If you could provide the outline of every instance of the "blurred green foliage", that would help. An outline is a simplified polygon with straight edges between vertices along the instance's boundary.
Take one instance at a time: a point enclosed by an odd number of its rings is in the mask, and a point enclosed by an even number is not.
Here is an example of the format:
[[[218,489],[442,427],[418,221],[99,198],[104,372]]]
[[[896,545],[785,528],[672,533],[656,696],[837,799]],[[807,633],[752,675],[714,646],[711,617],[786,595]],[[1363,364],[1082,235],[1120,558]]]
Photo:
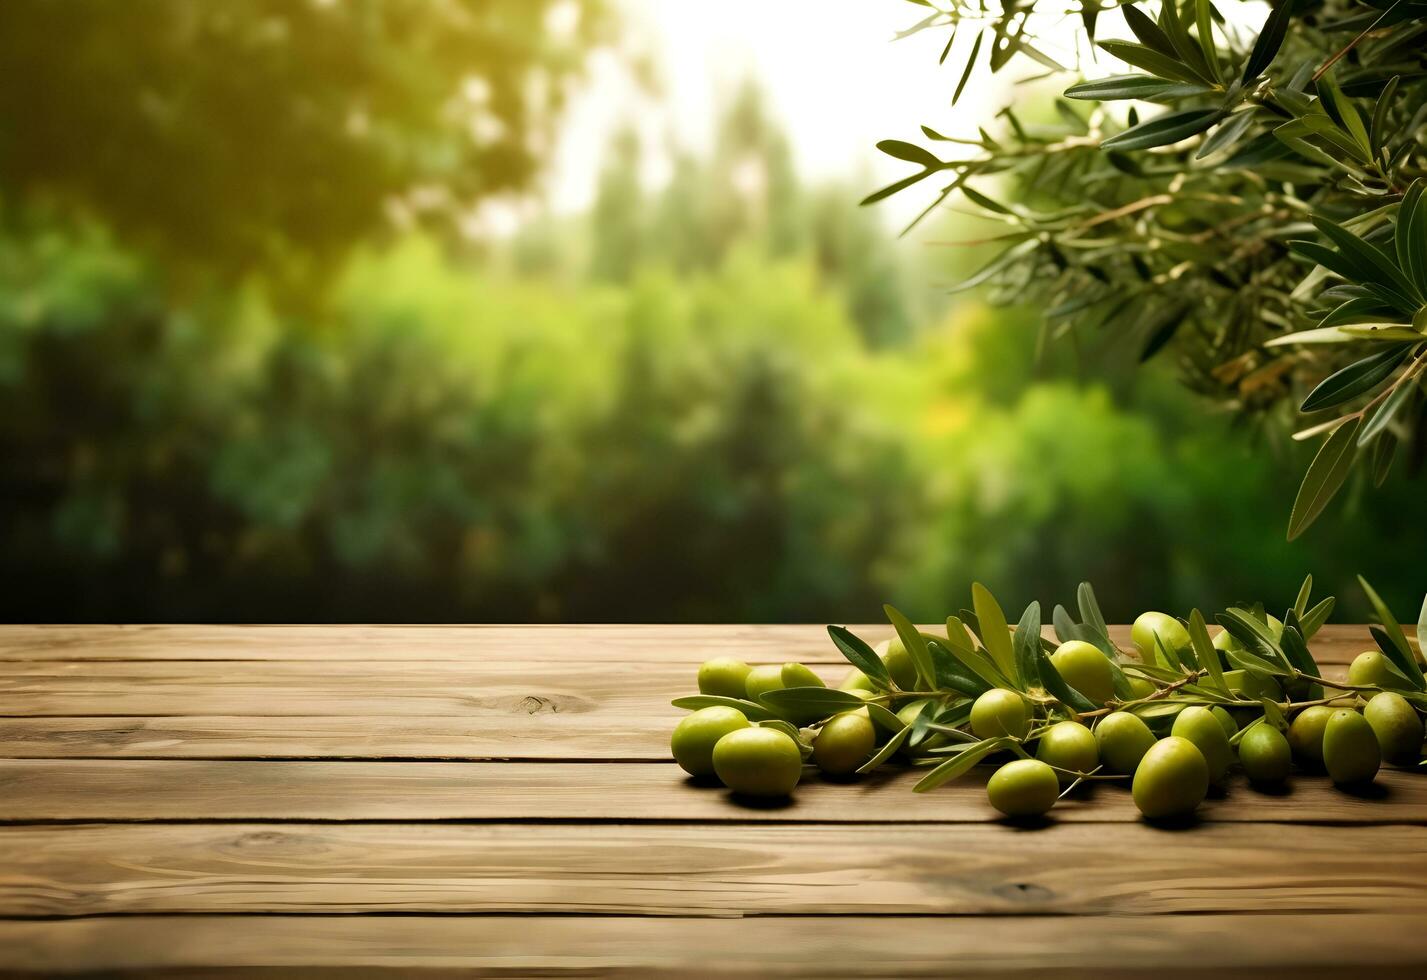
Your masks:
[[[303,304],[289,303],[290,272],[236,275],[225,248],[188,256],[214,268],[207,288],[174,288],[169,249],[135,238],[124,209],[74,208],[27,184],[0,200],[0,608],[4,620],[433,621],[853,621],[878,617],[884,600],[927,620],[954,610],[974,578],[1015,604],[1032,597],[1067,602],[1077,581],[1092,577],[1109,616],[1126,621],[1145,607],[1219,606],[1249,595],[1287,606],[1307,569],[1345,598],[1343,617],[1364,616],[1350,578],[1362,570],[1405,610],[1421,592],[1408,542],[1423,536],[1408,482],[1355,502],[1352,516],[1292,545],[1282,540],[1278,504],[1302,460],[1260,452],[1161,373],[1082,367],[1068,346],[1028,358],[1040,325],[1035,311],[941,304],[905,285],[923,276],[843,188],[804,187],[778,134],[748,92],[733,104],[709,159],[683,158],[667,188],[651,196],[630,178],[638,146],[631,136],[612,155],[589,217],[541,220],[498,249],[474,250],[434,230],[352,232],[328,276],[311,278]]]

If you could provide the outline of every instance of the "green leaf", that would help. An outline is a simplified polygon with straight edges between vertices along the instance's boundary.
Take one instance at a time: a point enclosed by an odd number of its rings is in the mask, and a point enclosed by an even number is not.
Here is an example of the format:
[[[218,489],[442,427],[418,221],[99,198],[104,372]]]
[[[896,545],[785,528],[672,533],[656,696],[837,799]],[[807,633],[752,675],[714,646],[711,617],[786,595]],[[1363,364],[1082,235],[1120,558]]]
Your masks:
[[[1039,601],[1033,601],[1026,609],[1018,624],[1013,639],[1013,643],[1018,675],[1025,689],[1043,686],[1040,675],[1038,653],[1042,652],[1040,640],[1041,615]]]
[[[1014,681],[1017,676],[1010,632],[1003,611],[990,591],[979,583],[972,583],[973,604],[979,627],[981,641],[994,663],[1004,676]]]
[[[1424,597],[1423,605],[1419,617],[1416,629],[1416,633],[1420,650],[1427,652],[1427,597]]]
[[[1028,238],[1006,250],[969,278],[959,283],[947,292],[955,293],[976,287],[989,280],[995,275],[1015,262],[1040,248],[1040,242],[1035,238]]]
[[[674,699],[671,703],[674,707],[694,711],[709,707],[731,707],[740,711],[752,721],[772,720],[778,718],[778,714],[759,704],[748,700],[712,695],[694,695]]]
[[[1427,295],[1427,207],[1423,203],[1424,187],[1427,187],[1427,180],[1419,178],[1409,188],[1399,208],[1395,230],[1395,248],[1400,266],[1422,293]]]
[[[1384,651],[1404,675],[1410,679],[1418,690],[1424,689],[1424,675],[1397,620],[1385,603],[1363,576],[1359,575],[1358,580],[1377,616],[1383,632],[1390,641],[1391,650],[1384,647]]]
[[[974,67],[985,36],[985,31],[978,34],[973,44],[972,50],[959,81],[954,91],[951,101],[953,106],[959,98],[967,84]]]
[[[1126,151],[1138,150],[1176,143],[1206,130],[1222,115],[1221,109],[1193,109],[1168,113],[1143,122],[1101,142],[1101,149]]]
[[[1227,690],[1224,680],[1218,651],[1214,648],[1201,612],[1196,607],[1191,613],[1188,624],[1188,630],[1193,648],[1200,666],[1208,671],[1214,687],[1220,690]]]
[[[1405,360],[1411,349],[1410,345],[1399,345],[1376,353],[1343,367],[1315,386],[1300,407],[1300,412],[1307,413],[1338,405],[1373,390],[1389,378],[1400,364]]]
[[[1386,288],[1399,299],[1402,309],[1413,312],[1423,303],[1421,295],[1412,281],[1406,277],[1393,259],[1381,249],[1371,244],[1334,222],[1315,215],[1312,222],[1324,235],[1328,237],[1353,264],[1362,270],[1362,278]]]
[[[885,664],[872,648],[845,627],[829,625],[827,629],[832,640],[846,659],[872,681],[874,685],[886,691],[891,685],[890,676]]]
[[[822,718],[839,712],[862,707],[865,703],[862,698],[850,692],[823,687],[797,687],[772,690],[761,695],[759,699],[764,706],[784,715],[795,715],[816,718]]]
[[[988,682],[966,667],[954,653],[935,640],[929,640],[927,646],[933,661],[935,673],[935,686],[939,689],[949,688],[970,697],[975,697],[997,685]]]
[[[868,773],[878,768],[891,758],[907,740],[912,732],[910,726],[905,726],[889,738],[867,762],[857,769],[857,773]]]
[[[916,184],[936,171],[927,169],[892,183],[870,194],[859,202],[860,206],[865,206],[873,204]]]
[[[1367,129],[1356,109],[1338,86],[1331,70],[1319,77],[1316,84],[1320,102],[1327,113],[1340,127],[1347,131],[1361,150],[1365,160],[1371,160],[1374,154]]]
[[[901,731],[907,727],[898,716],[881,704],[876,702],[866,702],[864,706],[868,712],[870,719],[879,727],[890,733],[894,734]]]
[[[1163,640],[1162,636],[1157,631],[1153,633],[1158,658],[1169,667],[1175,669],[1183,669],[1177,651]]]
[[[1004,736],[981,741],[973,745],[932,769],[913,788],[915,792],[925,792],[938,787],[965,774],[991,753],[1009,747],[1013,740]]]
[[[1196,24],[1199,45],[1205,60],[1215,77],[1221,77],[1221,72],[1217,52],[1212,33],[1212,13],[1210,0],[1195,0]]]
[[[1313,582],[1313,577],[1310,572],[1306,577],[1300,588],[1295,600],[1293,608],[1300,618],[1306,613],[1308,606],[1308,602],[1311,597]]]
[[[1068,98],[1093,101],[1106,101],[1127,100],[1150,101],[1167,100],[1209,93],[1212,89],[1201,84],[1171,81],[1148,75],[1125,74],[1079,83],[1065,90],[1064,95]]]
[[[897,159],[918,164],[929,169],[937,169],[944,168],[945,164],[936,156],[924,148],[908,142],[892,139],[877,142],[876,148],[882,152]]]
[[[1052,621],[1057,639],[1062,644],[1078,638],[1077,633],[1077,626],[1063,605],[1057,604],[1053,610]]]
[[[1305,640],[1310,640],[1327,620],[1335,607],[1336,598],[1329,596],[1311,608],[1301,619],[1302,632]]]
[[[917,628],[899,611],[890,605],[884,605],[884,611],[905,647],[914,666],[922,690],[931,690],[936,684],[936,673],[933,661],[925,639]]]
[[[1295,610],[1291,609],[1287,612],[1279,644],[1290,663],[1301,672],[1317,676],[1322,676],[1320,669],[1307,645],[1300,620]]]
[[[957,659],[963,666],[991,687],[1005,687],[1012,686],[1008,678],[1003,677],[992,661],[973,645],[960,620],[955,617],[948,617],[949,649],[950,655]],[[964,642],[958,642],[957,633]]]
[[[1203,79],[1174,57],[1166,55],[1149,47],[1125,41],[1105,40],[1096,43],[1103,50],[1124,62],[1149,72],[1157,77],[1191,83],[1203,83]]]
[[[1143,45],[1171,58],[1181,57],[1170,38],[1154,21],[1131,3],[1125,3],[1121,8],[1121,12],[1128,26]]]
[[[1288,527],[1288,539],[1293,540],[1302,534],[1322,512],[1341,487],[1350,470],[1356,454],[1356,435],[1361,422],[1360,417],[1352,417],[1339,426],[1325,442],[1310,465],[1299,488],[1290,516]]]
[[[1243,82],[1248,83],[1257,78],[1269,67],[1284,41],[1295,4],[1295,0],[1284,0],[1281,4],[1270,12],[1246,62],[1242,78]]]
[[[1388,115],[1395,103],[1395,98],[1400,81],[1400,76],[1394,75],[1380,93],[1374,109],[1370,132],[1373,157],[1380,160],[1384,157],[1384,147],[1388,137]]]
[[[1092,626],[1099,632],[1108,637],[1108,628],[1099,606],[1091,583],[1087,581],[1080,583],[1077,589],[1077,601],[1082,622]]]
[[[1238,112],[1216,128],[1204,141],[1196,155],[1196,159],[1203,159],[1233,147],[1252,125],[1258,114],[1253,108]]]
[[[1241,608],[1232,607],[1216,616],[1219,623],[1253,655],[1262,659],[1282,671],[1290,671],[1292,666],[1279,644],[1274,638],[1266,621]]]

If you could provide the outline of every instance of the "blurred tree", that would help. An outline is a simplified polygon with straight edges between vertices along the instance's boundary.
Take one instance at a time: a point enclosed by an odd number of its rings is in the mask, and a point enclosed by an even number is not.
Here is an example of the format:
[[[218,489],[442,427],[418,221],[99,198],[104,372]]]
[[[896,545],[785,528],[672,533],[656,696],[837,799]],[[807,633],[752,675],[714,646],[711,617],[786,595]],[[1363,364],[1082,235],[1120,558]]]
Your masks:
[[[211,3],[188,0],[6,0],[0,4],[0,186],[26,200],[49,198],[97,215],[124,240],[154,249],[172,266],[229,281],[255,268],[299,278],[395,219],[449,224],[490,195],[524,188],[549,146],[549,126],[570,79],[607,22],[603,0],[225,0]]]

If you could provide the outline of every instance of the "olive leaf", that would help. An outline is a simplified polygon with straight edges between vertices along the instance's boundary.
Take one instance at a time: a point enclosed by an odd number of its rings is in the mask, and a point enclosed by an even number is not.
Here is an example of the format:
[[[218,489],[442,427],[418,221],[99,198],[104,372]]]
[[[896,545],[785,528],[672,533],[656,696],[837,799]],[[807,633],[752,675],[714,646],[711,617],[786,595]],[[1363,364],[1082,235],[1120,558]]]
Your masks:
[[[1300,406],[1300,412],[1307,413],[1335,406],[1374,389],[1390,377],[1411,351],[1411,346],[1403,344],[1393,346],[1341,368],[1318,384]]]
[[[871,772],[885,763],[900,749],[910,736],[911,730],[909,726],[905,726],[896,732],[873,754],[871,758],[856,770],[860,774]]]
[[[961,620],[954,616],[947,619],[948,642],[951,655],[990,687],[1008,687],[1013,686],[1010,680],[1004,676],[984,653],[976,648]]]
[[[1318,452],[1305,475],[1292,508],[1288,528],[1288,540],[1296,539],[1319,516],[1341,487],[1349,472],[1356,453],[1356,435],[1361,422],[1360,417],[1351,417],[1333,431]]]
[[[1003,736],[984,740],[969,746],[958,754],[933,768],[913,787],[915,792],[925,792],[958,778],[968,772],[990,753],[1010,747],[1014,740]]]
[[[1370,630],[1378,644],[1393,663],[1412,683],[1416,690],[1427,690],[1427,680],[1398,622],[1382,599],[1364,577],[1359,575],[1358,580],[1378,618],[1381,628]]]
[[[1283,0],[1280,4],[1270,12],[1246,62],[1242,77],[1243,82],[1248,83],[1259,77],[1272,62],[1284,42],[1295,5],[1295,0]]]
[[[1024,612],[1013,635],[1013,646],[1017,668],[1017,674],[1026,690],[1043,686],[1040,674],[1038,654],[1042,654],[1040,629],[1041,623],[1039,602],[1033,601]]]
[[[928,641],[928,649],[934,663],[935,681],[934,686],[943,689],[948,688],[973,698],[997,685],[988,682],[966,667],[959,658],[939,642],[933,639]]]
[[[888,732],[894,734],[906,727],[905,723],[886,707],[876,702],[867,702],[864,706],[874,724]]]
[[[765,707],[784,715],[793,715],[820,718],[864,705],[864,700],[851,692],[823,687],[793,687],[771,690],[760,695],[759,700]]]
[[[753,721],[775,720],[779,717],[778,713],[752,701],[721,696],[703,694],[676,698],[671,701],[672,706],[687,710],[694,711],[709,707],[730,707],[739,710],[748,718]]]
[[[1005,677],[1014,681],[1018,678],[1010,632],[1003,611],[989,590],[979,583],[972,583],[973,604],[981,641],[996,666]]]
[[[922,690],[930,690],[936,686],[936,671],[926,640],[917,628],[898,610],[889,604],[883,607],[885,613],[897,632],[914,666],[918,681]]]
[[[1322,676],[1320,668],[1307,645],[1301,622],[1295,609],[1290,608],[1285,615],[1283,630],[1279,640],[1279,644],[1290,664],[1298,671],[1315,676]]]
[[[1306,612],[1308,607],[1308,602],[1311,597],[1313,582],[1313,578],[1312,574],[1308,574],[1302,584],[1294,602],[1293,609],[1301,619]]]
[[[884,690],[890,689],[891,684],[890,675],[883,660],[862,640],[845,627],[829,625],[827,630],[835,645],[852,666],[861,671],[876,686]]]
[[[1310,609],[1301,619],[1302,632],[1305,640],[1310,639],[1327,620],[1335,607],[1336,598],[1329,596]]]
[[[1197,607],[1191,611],[1188,623],[1188,632],[1200,666],[1208,671],[1212,686],[1219,691],[1228,691],[1224,679],[1218,651],[1214,648],[1203,616]]]

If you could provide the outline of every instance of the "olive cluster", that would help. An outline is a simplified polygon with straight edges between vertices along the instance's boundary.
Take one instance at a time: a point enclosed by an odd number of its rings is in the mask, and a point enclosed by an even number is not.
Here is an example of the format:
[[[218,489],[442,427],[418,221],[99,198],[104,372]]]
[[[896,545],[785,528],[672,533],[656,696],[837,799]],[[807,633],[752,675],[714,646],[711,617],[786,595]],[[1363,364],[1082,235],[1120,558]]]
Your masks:
[[[1187,622],[1156,611],[1139,616],[1130,633],[1139,656],[1131,658],[1111,644],[1088,585],[1082,587],[1083,624],[1056,607],[1057,644],[1042,639],[1036,603],[1013,630],[984,589],[977,596],[977,611],[949,618],[946,637],[922,633],[889,608],[898,635],[872,649],[844,628],[829,627],[830,635],[854,667],[834,690],[802,663],[755,667],[724,657],[703,663],[698,674],[699,695],[673,702],[694,711],[677,725],[670,744],[677,763],[694,776],[714,775],[736,793],[781,797],[794,791],[807,764],[840,779],[895,761],[929,769],[915,789],[933,789],[985,762],[999,764],[986,783],[989,804],[1007,817],[1041,816],[1080,781],[1101,779],[1129,781],[1134,804],[1150,820],[1190,814],[1237,767],[1255,784],[1282,784],[1294,769],[1325,773],[1336,785],[1361,785],[1374,779],[1383,761],[1417,762],[1424,744],[1422,710],[1427,708],[1417,656],[1400,634],[1373,628],[1384,651],[1368,651],[1355,658],[1345,683],[1321,678],[1305,642],[1331,610],[1331,599],[1308,611],[1307,584],[1286,621],[1238,606],[1219,618],[1226,628],[1211,638],[1197,609]]]

